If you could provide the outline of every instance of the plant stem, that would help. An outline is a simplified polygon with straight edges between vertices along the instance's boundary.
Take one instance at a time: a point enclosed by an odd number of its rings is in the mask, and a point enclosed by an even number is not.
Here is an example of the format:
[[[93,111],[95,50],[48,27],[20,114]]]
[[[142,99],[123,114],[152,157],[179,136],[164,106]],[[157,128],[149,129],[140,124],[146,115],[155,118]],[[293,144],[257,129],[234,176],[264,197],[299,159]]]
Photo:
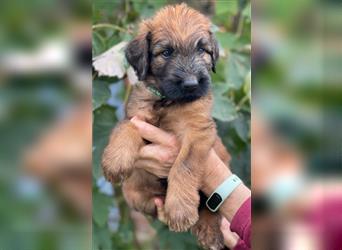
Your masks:
[[[127,33],[131,33],[129,31],[119,26],[111,24],[105,23],[98,23],[100,24],[96,24],[92,26],[92,29],[96,29],[107,28],[111,29],[116,30]]]
[[[92,77],[92,81],[94,81],[97,76],[98,75],[96,71],[95,71]]]
[[[247,96],[246,94],[240,101],[237,105],[236,108],[238,110],[240,110],[242,106],[249,98],[248,94]]]
[[[124,104],[128,104],[127,103],[132,87],[133,86],[129,83],[128,78],[127,76],[124,80],[124,82],[126,86],[126,90],[124,98]]]

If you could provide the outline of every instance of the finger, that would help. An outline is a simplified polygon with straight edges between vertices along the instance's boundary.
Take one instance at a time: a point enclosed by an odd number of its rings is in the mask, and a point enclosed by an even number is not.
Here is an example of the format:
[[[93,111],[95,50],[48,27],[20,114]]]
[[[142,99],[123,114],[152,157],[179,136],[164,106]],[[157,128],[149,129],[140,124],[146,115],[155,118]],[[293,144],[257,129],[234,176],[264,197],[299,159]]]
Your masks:
[[[164,207],[163,202],[161,198],[155,198],[154,202],[156,206],[157,210],[158,219],[163,223],[166,224],[166,221]]]
[[[160,163],[153,159],[148,159],[140,158],[135,162],[135,166],[138,168],[144,169],[146,171],[160,178],[165,178],[167,177],[169,173],[169,169],[163,167]]]
[[[220,228],[224,238],[224,244],[231,249],[232,249],[235,247],[238,242],[240,238],[239,237],[236,233],[231,231],[230,228],[230,224],[227,219],[223,218],[222,219]]]
[[[220,229],[222,230],[220,231],[224,231],[229,230],[230,232],[230,224],[228,220],[226,218],[222,217]]]
[[[140,120],[136,117],[132,117],[131,121],[138,129],[141,136],[145,139],[153,143],[166,145],[174,140],[174,136],[150,124]]]
[[[161,163],[165,163],[169,161],[170,159],[169,155],[171,155],[170,150],[164,146],[162,146],[154,144],[150,144],[141,148],[139,154],[141,158],[151,158],[156,160],[160,162]]]

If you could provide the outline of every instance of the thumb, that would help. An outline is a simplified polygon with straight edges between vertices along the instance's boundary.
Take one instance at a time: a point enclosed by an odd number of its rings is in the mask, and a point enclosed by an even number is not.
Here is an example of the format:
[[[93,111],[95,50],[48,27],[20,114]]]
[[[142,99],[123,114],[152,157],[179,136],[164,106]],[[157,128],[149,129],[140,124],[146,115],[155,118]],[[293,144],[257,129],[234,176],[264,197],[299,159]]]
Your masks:
[[[160,198],[155,198],[154,200],[155,206],[156,204],[158,218],[161,222],[166,224],[166,221],[164,207],[163,200]]]

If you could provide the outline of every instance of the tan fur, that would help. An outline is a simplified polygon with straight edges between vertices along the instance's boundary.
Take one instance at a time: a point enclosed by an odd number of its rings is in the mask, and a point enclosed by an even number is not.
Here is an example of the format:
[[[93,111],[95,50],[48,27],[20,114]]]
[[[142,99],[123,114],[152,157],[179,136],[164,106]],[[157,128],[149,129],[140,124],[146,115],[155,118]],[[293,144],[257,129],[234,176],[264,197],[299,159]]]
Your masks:
[[[109,143],[104,152],[102,164],[105,176],[112,181],[123,181],[123,189],[125,198],[130,206],[139,211],[152,215],[156,215],[156,209],[152,198],[158,196],[165,196],[165,214],[170,230],[177,231],[185,231],[192,227],[192,232],[197,235],[202,246],[208,249],[219,249],[223,247],[223,239],[220,229],[220,216],[207,211],[198,213],[200,199],[199,190],[205,167],[203,163],[208,155],[209,150],[213,147],[222,160],[228,164],[230,157],[217,134],[215,124],[211,116],[212,102],[212,94],[210,93],[192,102],[179,104],[175,103],[160,105],[160,99],[150,92],[142,82],[134,86],[126,107],[126,120],[118,125],[113,131]],[[181,146],[179,154],[170,170],[167,190],[161,183],[159,179],[143,170],[136,164],[155,164],[152,160],[143,162],[137,161],[139,150],[144,144],[137,130],[129,121],[134,115],[171,133],[175,134]],[[191,39],[198,39],[208,34],[210,23],[208,19],[199,13],[182,4],[162,9],[153,19],[143,22],[140,28],[140,34],[144,34],[149,30],[152,34],[153,40],[160,41],[167,39],[173,41],[174,46],[184,47]],[[153,84],[153,77],[145,80]],[[207,60],[211,60],[208,56]]]
[[[153,42],[162,41],[167,37],[172,41],[175,46],[187,43],[187,39],[192,38],[192,35],[196,32],[200,36],[205,32],[209,30],[211,25],[210,20],[203,15],[193,9],[189,8],[184,4],[179,4],[181,5],[168,6],[160,10],[152,19],[142,22],[140,26],[139,33],[142,34],[146,33],[148,31],[152,31]]]
[[[220,228],[222,217],[221,215],[217,213],[215,214],[206,209],[202,209],[199,213],[199,219],[195,225],[191,228],[191,232],[196,235],[201,246],[206,249],[210,249],[215,250],[224,248],[224,241],[223,236],[220,230]]]

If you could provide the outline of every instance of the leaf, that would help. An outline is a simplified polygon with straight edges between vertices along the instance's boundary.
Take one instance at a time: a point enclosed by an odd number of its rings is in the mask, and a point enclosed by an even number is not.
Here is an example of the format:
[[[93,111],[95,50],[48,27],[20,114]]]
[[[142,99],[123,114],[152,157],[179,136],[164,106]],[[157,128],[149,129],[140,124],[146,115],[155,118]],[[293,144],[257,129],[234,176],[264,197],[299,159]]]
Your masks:
[[[188,232],[177,233],[170,231],[169,230],[165,225],[158,221],[154,221],[152,225],[154,225],[153,226],[157,232],[157,237],[159,241],[159,245],[160,249],[168,249],[172,250],[174,249],[181,250],[194,249],[199,249],[199,247],[196,241],[195,237]]]
[[[248,142],[249,138],[250,138],[250,134],[249,125],[246,119],[244,119],[241,115],[240,117],[236,119],[233,123],[233,125],[238,135],[244,142]]]
[[[102,175],[101,166],[101,159],[104,148],[107,145],[110,133],[112,129],[116,124],[117,120],[115,112],[115,108],[107,105],[104,105],[94,111],[93,126],[93,176],[97,179]]]
[[[248,3],[244,9],[242,13],[242,15],[248,19],[249,21],[251,18],[251,3]]]
[[[236,13],[238,9],[238,7],[237,0],[231,0],[227,1],[217,1],[216,4],[216,15],[220,15],[228,13]]]
[[[103,51],[105,47],[105,42],[103,38],[98,32],[94,31],[93,30],[92,39],[92,51],[93,55],[97,55]]]
[[[251,72],[250,70],[245,79],[244,87],[243,89],[246,95],[248,95],[249,99],[250,102],[251,100]]]
[[[127,220],[127,221],[120,223],[119,229],[120,227],[119,233],[120,237],[124,240],[125,243],[129,243],[133,241],[134,237],[134,225],[131,220]]]
[[[215,96],[214,101],[214,108],[213,106],[212,116],[217,119],[221,121],[225,121],[228,122],[233,120],[237,117],[237,113],[234,104],[228,98],[221,96]]]
[[[216,65],[216,73],[211,75],[212,81],[215,82],[224,82],[225,80],[224,70],[225,68],[225,61],[223,60],[218,60],[217,64]]]
[[[159,9],[167,5],[167,0],[151,0],[147,1],[132,1],[133,3],[134,9],[138,10],[140,14],[141,18],[146,18],[150,17]]]
[[[235,89],[240,89],[245,80],[246,75],[249,73],[250,69],[250,57],[244,54],[237,53],[232,51],[228,57],[228,63],[225,69],[226,78],[228,82],[228,84],[234,88]]]
[[[107,82],[99,80],[95,80],[93,83],[93,91],[92,96],[93,94],[92,100],[93,110],[97,109],[97,108],[106,103],[106,102],[110,96],[110,90]]]
[[[223,82],[221,82],[213,84],[213,92],[215,97],[217,96],[221,96],[228,91],[230,87],[227,83]]]
[[[92,242],[93,246],[92,249],[95,250],[107,250],[112,249],[111,235],[110,234],[109,230],[106,228],[102,228],[98,227],[94,222],[92,232],[93,238]]]
[[[251,170],[250,166],[251,162],[251,152],[250,143],[247,143],[245,149],[235,154],[230,163],[231,168],[232,172],[236,173],[243,181],[243,182],[247,184],[247,186],[250,186]]]
[[[93,196],[93,219],[97,225],[101,227],[105,226],[108,220],[109,208],[113,203],[113,198],[100,193],[95,192]]]
[[[224,32],[217,32],[215,35],[220,45],[226,49],[228,49],[236,48],[238,44],[239,45],[237,42],[238,38],[235,34]]]
[[[119,43],[100,55],[95,57],[93,60],[93,66],[100,76],[106,76],[122,78],[126,72],[125,65],[124,47],[126,46],[127,42],[123,41],[124,42]]]

